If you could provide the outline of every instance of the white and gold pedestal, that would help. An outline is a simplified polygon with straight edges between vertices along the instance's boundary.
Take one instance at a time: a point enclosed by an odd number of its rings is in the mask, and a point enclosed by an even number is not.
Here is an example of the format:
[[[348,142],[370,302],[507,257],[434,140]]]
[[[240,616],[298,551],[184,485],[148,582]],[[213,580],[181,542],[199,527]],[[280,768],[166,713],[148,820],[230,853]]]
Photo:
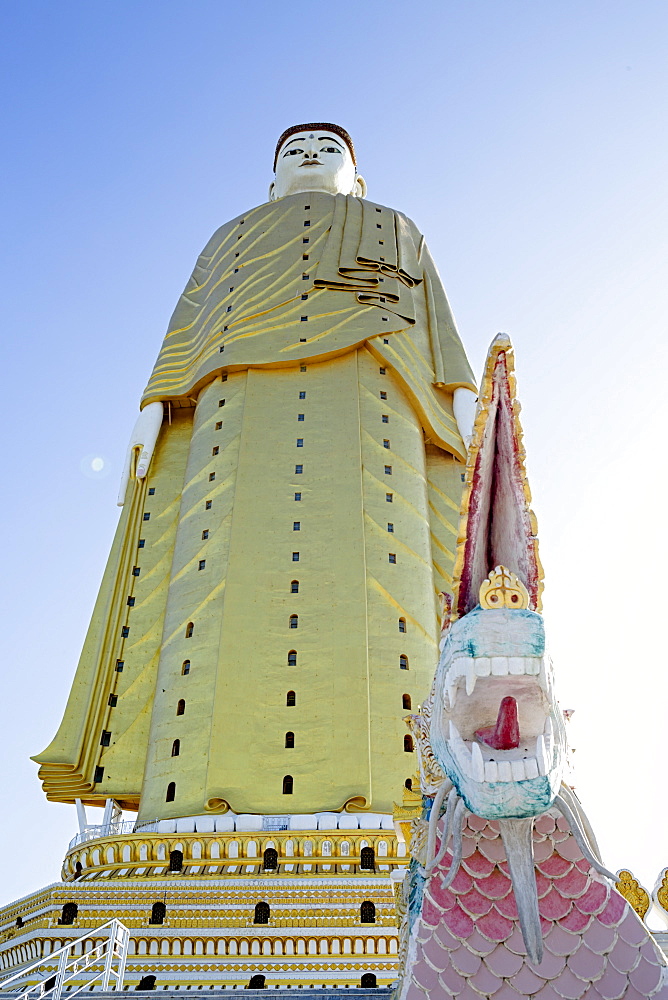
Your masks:
[[[161,832],[162,823],[152,830],[90,837],[86,832],[73,841],[63,863],[62,880],[0,910],[0,961],[3,974],[51,955],[62,945],[117,916],[130,930],[131,938],[125,982],[133,990],[145,975],[156,976],[156,989],[244,988],[254,975],[264,975],[267,987],[359,987],[363,974],[374,974],[378,987],[391,984],[398,975],[398,935],[391,875],[406,866],[405,848],[390,829],[279,830],[215,832]]]

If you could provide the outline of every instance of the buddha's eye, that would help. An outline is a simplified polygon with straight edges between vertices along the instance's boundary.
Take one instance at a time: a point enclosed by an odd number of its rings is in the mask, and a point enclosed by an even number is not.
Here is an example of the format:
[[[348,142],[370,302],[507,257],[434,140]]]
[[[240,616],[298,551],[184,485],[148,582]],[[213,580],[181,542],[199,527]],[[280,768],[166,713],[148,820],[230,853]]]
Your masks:
[[[339,153],[341,152],[338,148],[329,146],[331,147],[322,147],[321,151],[323,151],[329,153]]]
[[[292,155],[303,154],[303,149],[297,148],[293,148],[288,150],[284,153],[284,157],[287,156]]]

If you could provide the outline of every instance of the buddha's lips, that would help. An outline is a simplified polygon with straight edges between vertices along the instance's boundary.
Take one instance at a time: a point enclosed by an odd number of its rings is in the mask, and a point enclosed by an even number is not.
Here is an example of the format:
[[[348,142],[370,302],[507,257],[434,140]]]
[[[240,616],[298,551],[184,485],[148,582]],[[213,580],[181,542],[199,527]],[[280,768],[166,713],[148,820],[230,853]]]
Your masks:
[[[501,701],[495,726],[478,729],[475,733],[477,740],[497,750],[508,750],[518,748],[520,741],[520,737],[517,702],[513,696],[506,696]]]

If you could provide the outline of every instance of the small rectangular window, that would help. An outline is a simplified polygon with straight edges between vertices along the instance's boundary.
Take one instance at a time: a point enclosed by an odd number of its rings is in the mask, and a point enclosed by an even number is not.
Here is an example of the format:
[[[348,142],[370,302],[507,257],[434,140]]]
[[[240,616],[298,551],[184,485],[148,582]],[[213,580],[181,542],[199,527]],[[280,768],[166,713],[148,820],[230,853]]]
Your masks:
[[[303,465],[299,464],[298,463],[295,467],[295,474],[302,474],[303,472]]]
[[[303,273],[302,276],[302,280],[309,280],[309,276],[310,277],[308,273]]]
[[[386,475],[391,475],[392,473],[392,466],[388,465],[385,465],[384,470]]]
[[[109,695],[108,706],[111,707],[116,707],[117,705],[118,698],[116,694],[111,694]]]
[[[310,227],[310,222],[309,220],[305,220],[304,223],[304,227]]]
[[[293,521],[293,531],[299,531],[300,529],[300,523],[299,521],[295,521],[294,523]]]
[[[392,553],[388,553],[389,563],[394,564],[396,564],[396,554]]]
[[[303,366],[300,366],[300,372],[305,372],[307,371],[307,367],[305,365],[301,365]]]
[[[145,547],[145,539],[139,539],[138,542],[138,548],[142,548]]]
[[[202,559],[203,560],[199,560],[198,566],[198,570],[202,570],[204,569],[206,564],[206,560]]]
[[[111,731],[103,731],[101,735],[100,745],[106,747],[110,746],[111,738]]]
[[[130,630],[128,626],[123,626],[121,630],[121,634],[122,638],[126,638],[129,636]]]
[[[218,421],[215,425],[215,430],[217,431],[221,429],[222,429],[222,421]]]
[[[389,439],[385,439],[384,438],[383,443],[384,448],[389,449],[390,447],[390,443]]]
[[[308,320],[308,316],[304,316],[304,315],[300,317],[300,321],[303,322],[307,322]]]
[[[143,515],[143,520],[146,521],[150,520],[150,516],[151,516],[149,512],[144,512]]]
[[[389,344],[389,339],[385,338],[384,337],[383,343],[385,344]],[[381,298],[381,301],[385,301],[385,299]]]
[[[104,777],[104,767],[99,765],[95,767],[94,776],[94,783],[98,783],[102,781]]]
[[[393,494],[391,493],[386,493],[386,502],[393,502]]]
[[[209,537],[209,531],[210,530],[206,529],[202,531],[202,540],[207,540]]]
[[[296,447],[301,448],[299,447],[303,447],[304,439],[302,438],[298,438],[296,442]]]
[[[232,306],[230,305],[228,305],[226,311],[226,312],[230,313],[228,312],[232,311]]]
[[[382,224],[376,224],[376,226],[378,229],[382,229]]]
[[[303,260],[309,260],[309,255],[307,254],[303,254]]]
[[[385,423],[389,423],[389,416],[386,414],[382,414],[382,422]]]
[[[383,400],[387,400],[387,393],[384,391],[380,391],[380,398]]]
[[[387,531],[390,533],[394,533],[394,525],[392,522],[388,522],[387,525]]]
[[[294,552],[293,550],[292,557],[292,561],[295,562],[299,561],[300,557],[300,556],[299,552]]]
[[[309,238],[303,238],[303,244],[308,244],[309,242]]]
[[[137,577],[138,576],[139,576],[141,571],[140,567],[136,566],[134,566],[132,571],[132,575]]]
[[[205,503],[205,508],[206,510],[210,510],[212,507],[212,502],[211,500],[207,500]]]
[[[209,481],[214,481],[216,476],[215,472],[213,472],[209,474]]]
[[[212,456],[217,456],[219,453],[219,448],[218,446],[214,446],[212,450]]]
[[[135,598],[131,596],[130,595],[127,599],[127,605],[132,608],[135,604]]]
[[[233,292],[234,288],[232,285],[230,288],[229,286],[229,291],[230,293]]]
[[[123,672],[124,666],[124,661],[122,660],[117,660],[116,662],[116,666],[115,668],[117,672]]]
[[[228,375],[227,373],[223,373],[221,377],[221,382],[225,383],[228,379]]]
[[[465,475],[463,472],[461,475],[461,482],[465,483]]]
[[[149,488],[148,491],[148,495],[150,496],[155,495],[155,488]]]
[[[297,501],[301,501],[302,497],[301,492],[295,492],[294,496],[294,500]]]
[[[306,343],[306,338],[300,338],[300,342],[305,343]]]
[[[220,399],[219,402],[219,407],[223,407],[225,405],[226,401],[225,399]]]
[[[384,367],[380,367],[379,370],[379,374],[384,375],[386,374],[386,370]]]
[[[299,399],[305,399],[306,397],[306,392],[304,391],[300,391],[299,394]]]
[[[301,295],[301,300],[303,301],[308,300],[308,293],[305,293]]]

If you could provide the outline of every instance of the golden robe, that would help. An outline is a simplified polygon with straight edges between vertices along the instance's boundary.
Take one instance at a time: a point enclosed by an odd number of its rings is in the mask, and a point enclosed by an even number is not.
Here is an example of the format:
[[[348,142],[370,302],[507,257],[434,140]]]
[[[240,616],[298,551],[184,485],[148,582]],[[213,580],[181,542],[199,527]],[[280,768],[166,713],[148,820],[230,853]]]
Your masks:
[[[390,812],[396,789],[415,767],[404,746],[403,708],[426,697],[439,649],[438,593],[450,588],[465,451],[452,412],[452,390],[476,387],[437,272],[419,230],[393,209],[351,197],[301,193],[254,209],[223,225],[208,242],[178,303],[142,401],[170,403],[147,479],[131,483],[61,727],[49,748],[35,758],[49,799],[98,803],[109,797],[140,811],[140,821],[213,812],[302,813],[341,808]],[[285,776],[292,778],[290,798],[283,791]]]

